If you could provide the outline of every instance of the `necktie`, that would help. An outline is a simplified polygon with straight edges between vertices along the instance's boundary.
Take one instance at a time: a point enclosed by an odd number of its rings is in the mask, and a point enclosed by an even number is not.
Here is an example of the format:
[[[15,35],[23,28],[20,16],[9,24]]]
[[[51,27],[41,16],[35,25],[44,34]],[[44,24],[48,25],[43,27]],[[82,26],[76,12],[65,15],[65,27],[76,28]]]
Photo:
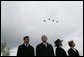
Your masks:
[[[26,47],[28,47],[28,44],[26,44]]]

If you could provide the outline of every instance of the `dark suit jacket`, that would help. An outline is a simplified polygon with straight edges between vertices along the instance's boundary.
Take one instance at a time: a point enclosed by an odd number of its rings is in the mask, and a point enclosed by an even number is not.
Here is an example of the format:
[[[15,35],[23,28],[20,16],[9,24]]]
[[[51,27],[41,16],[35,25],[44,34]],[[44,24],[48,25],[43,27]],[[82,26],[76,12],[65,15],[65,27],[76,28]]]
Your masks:
[[[51,46],[48,42],[47,45],[47,47],[44,46],[42,42],[41,44],[37,45],[36,50],[36,56],[54,56],[54,53],[52,45]]]
[[[23,44],[18,47],[17,56],[34,56],[34,48],[30,45],[27,47]]]
[[[67,56],[67,55],[64,49],[62,48],[57,47],[56,50],[56,56]]]
[[[79,56],[79,52],[76,50],[75,52],[74,50],[70,48],[68,51],[69,56]]]

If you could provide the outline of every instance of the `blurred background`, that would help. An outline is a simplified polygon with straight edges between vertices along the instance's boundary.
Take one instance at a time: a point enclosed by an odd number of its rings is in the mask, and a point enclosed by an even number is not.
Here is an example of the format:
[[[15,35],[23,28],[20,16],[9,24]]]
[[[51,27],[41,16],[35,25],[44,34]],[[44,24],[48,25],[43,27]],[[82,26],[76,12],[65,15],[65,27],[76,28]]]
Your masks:
[[[40,43],[41,43],[41,36],[43,35],[47,35],[48,39],[48,42],[53,45],[54,50],[55,49],[54,42],[58,38],[63,40],[63,47],[66,51],[66,53],[69,48],[68,43],[69,40],[74,40],[76,45],[75,49],[76,48],[77,48],[81,56],[83,56],[83,1],[1,1],[1,43],[5,42],[6,43],[4,47],[9,48],[10,52],[9,56],[16,56],[17,52],[17,50],[18,46],[22,44],[23,42],[23,37],[27,35],[30,37],[30,44],[36,48],[36,45]],[[50,19],[50,20],[47,19],[51,18]],[[57,21],[59,22],[54,22]],[[45,23],[44,21],[45,19]],[[55,21],[52,21],[53,20]]]

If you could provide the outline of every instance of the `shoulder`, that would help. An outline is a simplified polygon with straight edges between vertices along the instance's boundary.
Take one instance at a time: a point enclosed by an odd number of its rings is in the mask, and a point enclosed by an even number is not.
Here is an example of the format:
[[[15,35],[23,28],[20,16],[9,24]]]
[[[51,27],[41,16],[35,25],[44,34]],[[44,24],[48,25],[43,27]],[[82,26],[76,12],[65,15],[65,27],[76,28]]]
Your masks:
[[[68,51],[69,52],[73,51],[74,50],[70,48]]]
[[[52,45],[48,43],[47,42],[48,46],[52,47]]]
[[[60,47],[56,48],[56,50],[64,51],[64,49],[62,48],[58,48]]]
[[[24,44],[21,44],[21,46],[20,44],[18,48],[23,48],[24,46]]]
[[[42,43],[41,43],[36,46],[37,47],[43,46],[42,45]]]
[[[31,47],[33,50],[34,48],[34,47],[30,45],[28,46]]]
[[[57,47],[56,50],[61,50],[61,48]]]

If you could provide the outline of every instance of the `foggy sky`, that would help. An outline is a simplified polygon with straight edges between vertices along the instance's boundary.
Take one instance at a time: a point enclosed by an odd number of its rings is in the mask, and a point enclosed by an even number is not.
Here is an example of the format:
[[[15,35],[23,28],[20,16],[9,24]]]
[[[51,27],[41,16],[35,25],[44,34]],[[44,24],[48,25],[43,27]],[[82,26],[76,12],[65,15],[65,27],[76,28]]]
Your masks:
[[[32,44],[34,47],[41,42],[40,37],[41,39],[41,36],[45,34],[46,35],[48,36],[48,42],[52,44],[54,47],[54,41],[58,38],[62,39],[66,42],[63,43],[66,45],[62,46],[66,49],[68,46],[66,48],[67,43],[69,40],[73,40],[76,41],[77,46],[75,46],[79,49],[79,53],[80,52],[82,56],[83,54],[83,2],[81,1],[1,1],[1,42],[5,41],[7,42],[7,46],[11,48],[11,49],[17,47],[21,44],[23,43],[23,42],[22,38],[26,35],[29,35],[30,39],[31,46]],[[53,20],[58,20],[59,22],[60,23],[56,23],[49,21],[48,22],[48,18],[55,19]],[[43,22],[43,20],[46,20],[46,22]]]

